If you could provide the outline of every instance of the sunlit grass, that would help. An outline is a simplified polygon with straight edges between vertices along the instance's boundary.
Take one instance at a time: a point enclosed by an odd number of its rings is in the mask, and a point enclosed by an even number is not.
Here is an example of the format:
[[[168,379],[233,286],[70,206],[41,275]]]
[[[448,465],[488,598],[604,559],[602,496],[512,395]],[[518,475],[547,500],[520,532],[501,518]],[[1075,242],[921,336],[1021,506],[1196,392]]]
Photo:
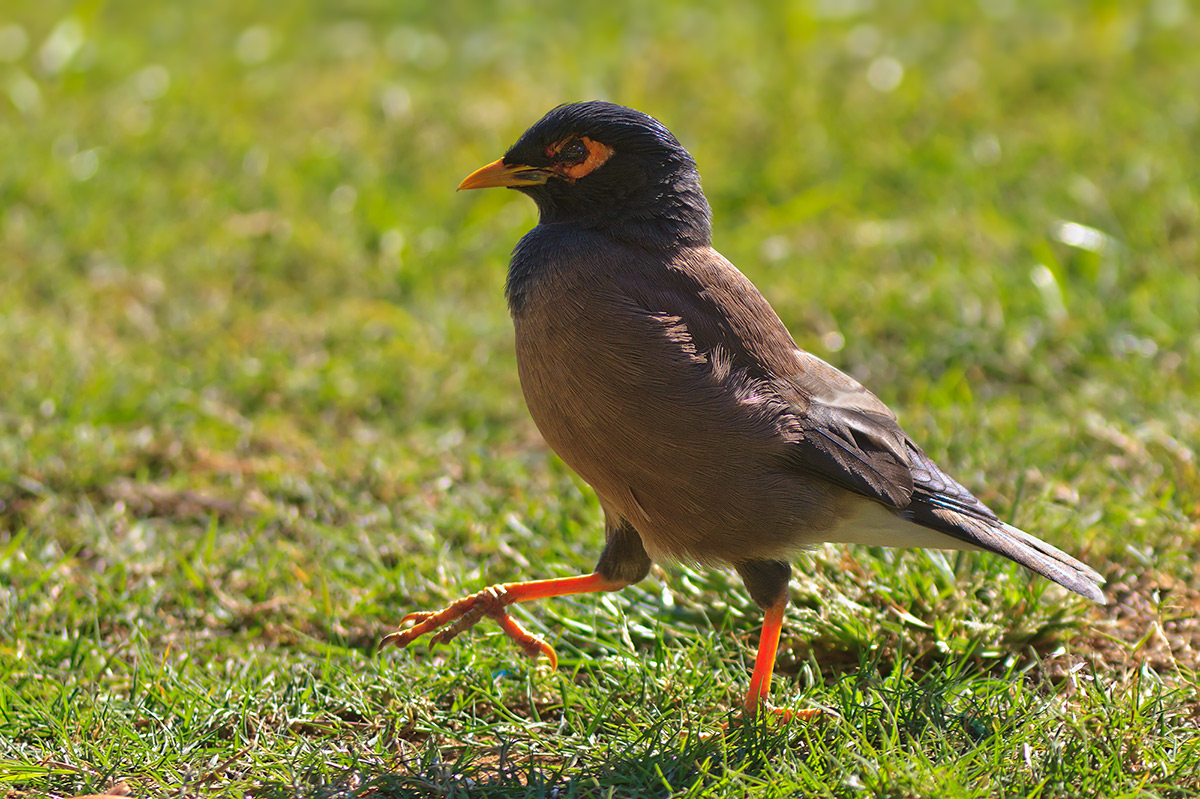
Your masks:
[[[8,3],[0,12],[0,785],[14,796],[96,792],[124,779],[134,794],[473,796],[1193,796],[1200,792],[1195,673],[1200,640],[1195,550],[1200,514],[1200,294],[1197,15],[1184,3],[1130,5],[771,3],[708,10],[683,4],[574,6],[380,3],[338,5]],[[488,623],[444,647],[375,654],[375,643],[409,610],[434,607],[495,581],[589,571],[603,543],[599,507],[589,490],[546,450],[522,405],[502,292],[506,255],[536,214],[515,192],[457,196],[452,189],[556,103],[595,96],[627,103],[660,117],[697,157],[715,216],[715,244],[761,286],[801,344],[858,377],[895,408],[914,439],[1006,518],[1081,556],[1109,577],[1110,607],[1095,608],[995,557],[827,547],[797,559],[773,699],[782,706],[823,709],[820,721],[791,728],[726,728],[744,690],[760,615],[731,573],[672,567],[617,595],[545,601],[517,612],[559,652],[558,672],[527,660]]]

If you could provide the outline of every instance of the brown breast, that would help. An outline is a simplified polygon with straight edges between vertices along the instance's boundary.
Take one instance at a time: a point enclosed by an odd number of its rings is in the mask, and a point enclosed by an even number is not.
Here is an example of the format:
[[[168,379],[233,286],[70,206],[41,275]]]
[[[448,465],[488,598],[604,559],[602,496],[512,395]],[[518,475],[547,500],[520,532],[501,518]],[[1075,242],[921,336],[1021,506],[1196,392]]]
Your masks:
[[[784,463],[782,453],[797,433],[792,406],[775,393],[757,368],[747,368],[744,351],[735,361],[733,350],[762,345],[756,338],[785,337],[784,354],[796,346],[751,283],[710,249],[665,262],[635,252],[606,249],[563,263],[541,275],[514,317],[520,378],[530,412],[550,446],[596,490],[604,504],[631,520],[653,558],[725,562],[784,555],[818,540],[834,523],[847,493],[822,480],[803,478]],[[760,302],[770,316],[756,323],[766,331],[738,334],[747,321],[721,318],[739,312],[722,304],[754,308]],[[703,324],[729,327],[727,332],[707,330],[702,341],[727,340],[728,346],[697,350],[691,328]],[[663,292],[683,291],[699,277],[711,290],[681,302],[663,300]],[[781,357],[779,341],[771,341],[773,357]],[[700,276],[688,273],[697,269],[713,273]]]

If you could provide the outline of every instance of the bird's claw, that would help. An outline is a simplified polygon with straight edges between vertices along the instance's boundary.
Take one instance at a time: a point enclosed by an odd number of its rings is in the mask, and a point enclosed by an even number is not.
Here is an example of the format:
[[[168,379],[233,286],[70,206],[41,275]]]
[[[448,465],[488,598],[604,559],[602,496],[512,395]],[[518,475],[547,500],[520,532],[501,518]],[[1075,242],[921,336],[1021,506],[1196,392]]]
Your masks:
[[[531,633],[505,612],[501,610],[498,614],[493,615],[507,636],[519,646],[527,657],[535,659],[540,655],[546,657],[550,662],[551,671],[557,669],[557,657],[553,648],[543,639]]]
[[[728,729],[735,729],[752,722],[758,713],[762,713],[767,718],[782,725],[789,725],[793,723],[805,722],[821,718],[824,714],[822,710],[818,708],[802,709],[776,708],[763,704],[755,714],[744,714],[740,717],[734,718],[726,725],[721,725]]]
[[[529,632],[507,613],[506,608],[513,601],[508,595],[506,585],[496,585],[459,600],[440,611],[418,611],[409,613],[401,619],[400,625],[415,621],[413,626],[406,629],[398,629],[387,635],[380,641],[380,648],[391,645],[403,648],[424,634],[438,631],[429,638],[429,647],[448,643],[461,633],[471,628],[486,616],[496,619],[507,636],[513,640],[528,657],[545,656],[550,662],[552,670],[557,667],[557,657],[552,647],[541,638]]]
[[[818,708],[814,708],[797,710],[782,708],[772,708],[767,711],[782,723],[787,724],[794,722],[809,721],[822,716],[822,711]]]

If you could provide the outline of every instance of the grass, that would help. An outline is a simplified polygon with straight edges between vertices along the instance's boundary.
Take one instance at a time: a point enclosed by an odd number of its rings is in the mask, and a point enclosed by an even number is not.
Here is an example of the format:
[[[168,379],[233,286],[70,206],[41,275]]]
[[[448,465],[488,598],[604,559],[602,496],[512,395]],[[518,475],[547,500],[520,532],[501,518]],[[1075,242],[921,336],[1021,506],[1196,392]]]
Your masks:
[[[123,781],[133,795],[374,796],[1200,796],[1199,590],[1194,550],[1200,528],[1200,198],[1197,15],[1186,3],[766,3],[754,6],[507,4],[501,14],[481,3],[111,4],[14,1],[0,12],[0,790],[11,796],[93,793]],[[802,345],[855,375],[895,407],[912,436],[1006,518],[1083,557],[1109,577],[1110,606],[1098,609],[993,557],[853,548],[817,550],[797,561],[774,701],[828,712],[807,726],[724,728],[744,689],[760,617],[730,572],[670,568],[615,596],[551,600],[517,612],[559,651],[558,671],[526,660],[488,623],[444,648],[375,654],[375,643],[408,610],[435,607],[494,581],[589,571],[602,543],[599,507],[588,489],[546,450],[522,406],[501,287],[508,250],[535,219],[532,204],[511,192],[454,195],[458,179],[502,150],[553,104],[600,95],[658,115],[697,156],[715,214],[716,245],[760,285]]]

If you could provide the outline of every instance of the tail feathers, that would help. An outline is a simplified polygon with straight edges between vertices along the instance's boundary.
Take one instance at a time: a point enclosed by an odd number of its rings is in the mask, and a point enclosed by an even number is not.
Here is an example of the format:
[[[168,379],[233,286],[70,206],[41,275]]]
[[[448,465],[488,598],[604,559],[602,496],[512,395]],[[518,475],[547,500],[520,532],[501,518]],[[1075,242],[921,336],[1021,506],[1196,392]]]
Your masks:
[[[1002,522],[984,506],[968,494],[974,505],[943,496],[935,498],[922,494],[904,510],[887,508],[877,502],[862,499],[854,513],[835,529],[823,532],[822,541],[880,546],[990,551],[1002,555],[1063,586],[1100,604],[1108,604],[1098,586],[1105,581],[1095,570],[1053,546],[1019,529]]]
[[[1057,583],[1068,589],[1102,605],[1108,602],[1098,586],[1104,582],[1104,578],[1092,568],[1055,547],[1022,530],[994,519],[979,518],[973,514],[960,512],[942,507],[927,507],[928,514],[915,514],[913,520],[966,543],[1004,556]]]

